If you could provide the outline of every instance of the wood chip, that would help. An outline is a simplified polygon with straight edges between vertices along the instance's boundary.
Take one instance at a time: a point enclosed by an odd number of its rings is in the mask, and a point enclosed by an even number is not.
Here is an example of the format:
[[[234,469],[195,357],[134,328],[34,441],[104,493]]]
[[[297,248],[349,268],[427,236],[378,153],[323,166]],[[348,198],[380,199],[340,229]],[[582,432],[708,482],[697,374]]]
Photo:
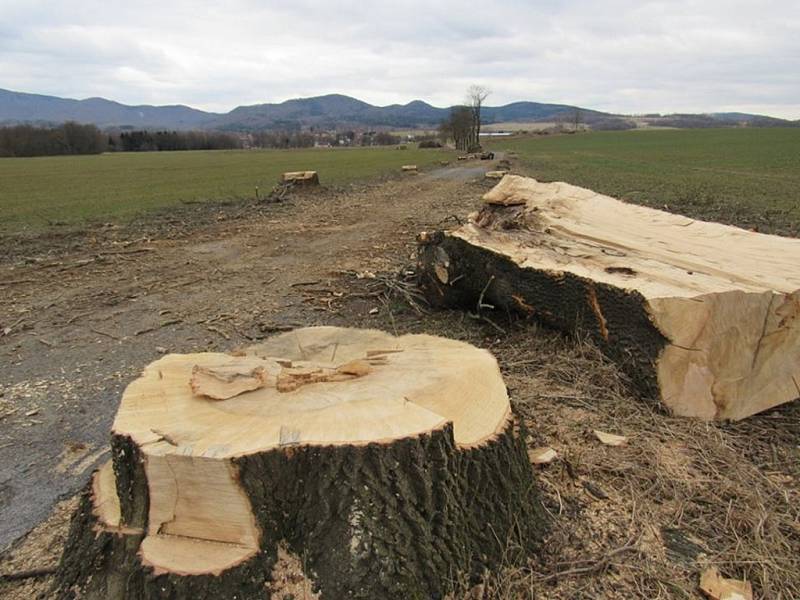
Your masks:
[[[557,451],[550,447],[540,447],[529,450],[528,453],[529,459],[532,464],[549,464],[558,457]]]
[[[712,566],[706,569],[702,574],[700,580],[700,588],[707,597],[712,600],[753,600],[752,586],[749,582],[731,579],[727,579],[721,576],[717,568]]]
[[[248,363],[224,365],[217,367],[202,367],[196,364],[193,368],[190,383],[192,389],[195,394],[216,400],[226,400],[248,391],[252,391],[265,386],[268,379],[268,374],[263,366],[254,366],[249,360]]]
[[[598,430],[593,430],[594,434],[600,442],[606,445],[613,446],[617,446],[615,447],[626,445],[628,441],[628,438],[623,436],[608,433]]]
[[[361,377],[371,372],[372,369],[366,361],[362,360],[354,360],[339,366],[336,370],[340,373],[360,377]]]
[[[279,392],[291,392],[305,385],[314,383],[337,382],[347,381],[364,376],[371,372],[372,368],[366,360],[353,360],[334,369],[318,367],[296,367],[284,368],[277,377],[276,387]]]

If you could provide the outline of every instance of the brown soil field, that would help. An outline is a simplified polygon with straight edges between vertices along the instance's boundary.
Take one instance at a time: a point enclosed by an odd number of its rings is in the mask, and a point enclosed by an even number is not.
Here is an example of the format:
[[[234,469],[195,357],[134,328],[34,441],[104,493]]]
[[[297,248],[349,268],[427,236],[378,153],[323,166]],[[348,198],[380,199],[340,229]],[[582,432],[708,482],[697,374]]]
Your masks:
[[[491,322],[460,311],[435,311],[425,307],[414,289],[416,233],[446,226],[475,209],[488,185],[481,177],[486,165],[473,163],[391,180],[293,194],[277,203],[200,204],[144,217],[128,225],[0,241],[0,551],[0,598],[47,598],[51,570],[58,560],[76,493],[108,454],[108,431],[124,386],[162,352],[231,351],[292,327],[323,324],[378,328],[397,333],[424,332],[465,340],[494,352],[499,361],[515,407],[530,429],[529,447],[551,446],[559,455],[551,464],[533,466],[553,525],[540,553],[527,565],[489,574],[480,586],[464,585],[458,597],[495,599],[700,598],[699,573],[715,564],[725,576],[752,581],[756,598],[787,600],[800,597],[800,402],[736,423],[710,424],[671,417],[633,396],[620,372],[584,340],[571,338],[506,315],[492,315]],[[628,444],[616,448],[599,443],[594,430],[627,436]],[[4,575],[42,569],[40,576],[6,581]],[[303,597],[305,591],[290,595],[265,590],[265,598]]]

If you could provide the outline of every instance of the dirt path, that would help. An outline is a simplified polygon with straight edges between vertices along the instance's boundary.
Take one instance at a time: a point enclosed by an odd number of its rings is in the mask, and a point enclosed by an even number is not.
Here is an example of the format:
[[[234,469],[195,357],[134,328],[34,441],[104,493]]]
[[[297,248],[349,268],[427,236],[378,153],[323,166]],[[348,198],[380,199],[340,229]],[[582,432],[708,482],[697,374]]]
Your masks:
[[[4,365],[0,387],[0,413],[3,423],[0,444],[0,550],[49,514],[55,501],[74,492],[107,453],[108,431],[123,387],[160,352],[229,349],[264,336],[281,327],[322,321],[328,304],[309,304],[309,293],[347,272],[377,272],[397,267],[399,257],[411,261],[416,233],[453,214],[465,214],[479,193],[478,183],[469,183],[485,169],[479,165],[453,167],[344,193],[323,192],[301,196],[282,204],[218,207],[207,224],[193,225],[191,209],[178,217],[189,222],[188,231],[179,237],[131,229],[87,237],[79,247],[51,256],[49,245],[0,266],[0,330],[9,329],[0,339],[0,356]]]

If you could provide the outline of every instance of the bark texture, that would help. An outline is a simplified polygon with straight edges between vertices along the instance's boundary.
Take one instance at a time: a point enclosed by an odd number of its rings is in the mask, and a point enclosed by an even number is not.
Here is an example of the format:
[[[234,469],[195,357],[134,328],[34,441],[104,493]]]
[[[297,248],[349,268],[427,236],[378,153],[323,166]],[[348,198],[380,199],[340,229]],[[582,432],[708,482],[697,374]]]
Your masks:
[[[54,597],[61,599],[215,599],[219,598],[260,599],[269,597],[267,587],[280,541],[302,558],[308,575],[325,599],[442,598],[462,576],[475,578],[485,570],[526,559],[540,541],[546,522],[538,497],[522,433],[511,422],[496,436],[468,449],[456,445],[451,424],[417,437],[360,446],[287,446],[234,459],[240,482],[252,505],[261,536],[260,551],[252,558],[217,575],[157,574],[142,565],[137,553],[146,531],[136,526],[146,514],[147,484],[138,451],[125,436],[115,439],[113,458],[122,522],[116,531],[99,522],[91,485],[85,492],[73,520],[55,583]],[[515,550],[508,554],[508,541]]]
[[[430,303],[440,307],[454,307],[476,310],[479,300],[498,309],[536,319],[545,324],[571,334],[586,335],[629,376],[639,394],[655,402],[660,395],[655,364],[667,341],[650,319],[644,306],[644,299],[638,292],[625,290],[565,272],[559,273],[531,268],[522,268],[507,257],[440,231],[421,236],[419,248],[420,285]]]

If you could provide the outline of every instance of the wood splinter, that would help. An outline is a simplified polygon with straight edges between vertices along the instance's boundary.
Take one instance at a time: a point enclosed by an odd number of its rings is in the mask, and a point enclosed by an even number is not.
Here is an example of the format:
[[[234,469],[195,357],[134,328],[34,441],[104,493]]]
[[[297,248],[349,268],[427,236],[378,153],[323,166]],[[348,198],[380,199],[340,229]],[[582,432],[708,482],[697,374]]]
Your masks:
[[[263,364],[254,364],[252,359],[245,362],[240,360],[231,364],[209,367],[195,365],[192,370],[190,385],[194,394],[217,400],[227,400],[248,391],[252,391],[265,386],[269,382],[270,378]]]

